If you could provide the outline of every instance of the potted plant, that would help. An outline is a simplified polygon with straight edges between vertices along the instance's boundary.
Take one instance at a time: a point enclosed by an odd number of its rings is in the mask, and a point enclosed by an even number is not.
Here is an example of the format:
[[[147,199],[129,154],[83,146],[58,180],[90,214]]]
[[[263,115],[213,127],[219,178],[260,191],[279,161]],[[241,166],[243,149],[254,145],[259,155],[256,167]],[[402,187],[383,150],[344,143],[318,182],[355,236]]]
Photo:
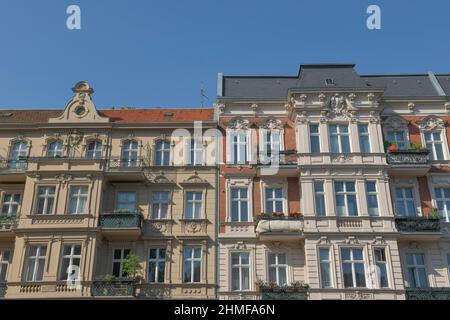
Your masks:
[[[137,282],[142,278],[141,273],[142,269],[142,265],[140,264],[140,260],[138,256],[131,252],[127,255],[127,256],[123,264],[123,270],[126,275],[131,279],[136,282]]]
[[[289,218],[294,219],[298,219],[302,217],[302,214],[298,212],[291,212],[288,214]]]
[[[284,217],[284,213],[280,212],[272,212],[272,217],[276,218],[280,218]]]
[[[440,219],[440,212],[438,208],[434,207],[431,210],[430,215],[429,213],[428,218],[433,219]]]

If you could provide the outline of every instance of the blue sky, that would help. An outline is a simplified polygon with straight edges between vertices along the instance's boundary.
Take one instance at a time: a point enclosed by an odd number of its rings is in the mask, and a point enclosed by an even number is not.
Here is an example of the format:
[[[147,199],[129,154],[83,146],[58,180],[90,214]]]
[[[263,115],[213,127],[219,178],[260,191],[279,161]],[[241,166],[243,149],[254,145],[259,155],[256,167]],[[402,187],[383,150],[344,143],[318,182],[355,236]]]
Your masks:
[[[359,73],[422,73],[432,70],[438,73],[450,73],[450,26],[449,22],[450,0],[413,1],[317,0],[186,0],[70,0],[0,0],[0,108],[63,108],[72,95],[71,88],[79,80],[86,80],[95,88],[94,101],[99,109],[114,106],[157,107],[200,107],[200,90],[203,86],[209,98],[208,105],[212,105],[216,96],[217,73],[234,74],[266,74],[295,75],[301,63],[356,63]],[[378,4],[382,11],[382,29],[374,31],[366,29],[366,9],[371,4]],[[66,27],[66,9],[71,3],[81,7],[82,29],[70,31]]]

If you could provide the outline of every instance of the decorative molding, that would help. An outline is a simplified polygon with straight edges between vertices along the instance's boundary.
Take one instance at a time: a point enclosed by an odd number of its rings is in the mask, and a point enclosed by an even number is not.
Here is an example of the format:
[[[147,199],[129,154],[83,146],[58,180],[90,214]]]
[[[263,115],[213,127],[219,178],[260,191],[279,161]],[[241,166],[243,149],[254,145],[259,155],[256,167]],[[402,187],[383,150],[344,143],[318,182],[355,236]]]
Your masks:
[[[385,128],[389,128],[395,130],[395,131],[406,130],[408,126],[408,121],[398,116],[393,116],[389,117],[383,121],[383,125]]]
[[[247,249],[247,245],[243,242],[245,241],[237,241],[236,244],[235,244],[231,247],[236,250],[245,250]]]
[[[419,125],[420,129],[427,131],[434,130],[440,130],[444,129],[446,124],[447,124],[447,121],[440,118],[434,115],[429,115],[418,121],[415,122]]]
[[[246,130],[250,128],[250,123],[247,119],[239,118],[235,118],[228,123],[227,128],[237,130]]]
[[[264,121],[260,127],[264,129],[271,130],[282,130],[284,127],[284,125],[282,121],[278,119],[274,118],[269,118],[268,120]]]

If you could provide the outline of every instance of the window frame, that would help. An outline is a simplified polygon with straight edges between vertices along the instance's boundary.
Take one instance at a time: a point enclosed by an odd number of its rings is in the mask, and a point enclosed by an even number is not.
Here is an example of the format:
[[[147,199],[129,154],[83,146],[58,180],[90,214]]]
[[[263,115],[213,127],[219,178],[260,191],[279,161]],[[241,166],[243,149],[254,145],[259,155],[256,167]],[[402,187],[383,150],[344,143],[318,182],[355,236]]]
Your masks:
[[[343,180],[337,180],[333,181],[333,188],[335,204],[335,212],[337,217],[359,217],[360,215],[360,207],[361,207],[359,203],[357,187],[357,181]],[[350,215],[348,201],[348,196],[351,196],[352,194],[355,198],[356,210],[356,215]],[[343,195],[344,197],[345,211],[343,215],[339,214],[338,210],[337,197],[339,195]],[[343,183],[344,189],[344,191],[336,191],[336,183]],[[354,185],[354,190],[356,191],[347,191],[347,183],[353,183]]]
[[[39,244],[35,243],[37,244],[32,244],[28,246],[27,250],[26,261],[26,266],[24,272],[24,282],[39,282],[43,281],[43,276],[45,273],[45,269],[47,262],[48,253],[48,249],[46,244]],[[31,279],[29,281],[28,273],[30,265],[30,260],[34,260],[34,265]],[[43,263],[42,272],[42,276],[41,274],[38,280],[39,273],[38,275],[39,270],[39,263]],[[31,249],[36,247],[36,255],[31,256]],[[45,255],[42,256],[42,249],[45,248]]]
[[[148,251],[148,257],[147,261],[148,265],[147,272],[147,278],[148,276],[147,282],[152,284],[165,283],[166,281],[166,272],[167,252],[167,248],[165,247],[150,247]],[[155,281],[151,281],[151,262],[155,263],[154,276]],[[159,279],[160,262],[161,263],[163,263],[163,279]],[[151,252],[152,250],[156,250],[156,258],[151,258]],[[163,249],[164,251],[164,258],[160,258],[160,253]],[[158,281],[161,280],[163,281]]]
[[[429,156],[429,160],[432,161],[444,161],[449,159],[448,152],[448,145],[447,140],[444,134],[445,132],[446,134],[446,129],[444,128],[445,129],[425,130],[420,130],[421,138],[424,147],[425,146],[430,151]],[[436,147],[435,149],[436,141],[438,141],[442,148],[442,159],[437,159],[436,154],[437,156]],[[435,134],[438,133],[439,135],[440,140],[434,140],[434,134]],[[430,134],[432,139],[431,140],[427,140],[426,138],[426,134]],[[431,149],[427,147],[430,141],[432,145]]]
[[[399,183],[400,184],[394,184],[392,185],[393,189],[393,193],[394,205],[393,204],[395,216],[402,217],[407,217],[412,215],[400,215],[398,212],[397,206],[397,202],[399,199],[397,196],[397,188],[403,188],[401,189],[410,188],[412,191],[413,201],[415,212],[413,216],[413,217],[417,217],[420,216],[419,211],[420,213],[420,208],[418,205],[418,201],[420,201],[420,196],[418,199],[417,194],[417,190],[416,185]],[[404,189],[402,192],[403,196],[405,194]],[[406,204],[405,200],[403,200],[404,204]]]
[[[358,246],[341,246],[339,249],[339,254],[341,269],[342,284],[343,288],[348,289],[368,288],[367,277],[367,272],[366,268],[367,262],[367,256],[364,247]],[[355,263],[362,263],[364,271],[364,286],[362,287],[357,285],[355,266]],[[345,279],[344,264],[346,263],[350,263],[352,272],[352,286],[345,286]],[[350,249],[350,254],[351,260],[344,260],[342,254],[342,249]],[[353,250],[361,250],[362,256],[362,260],[354,260]]]
[[[204,219],[205,215],[204,211],[205,209],[205,195],[206,191],[205,190],[195,189],[187,189],[184,193],[184,203],[183,218],[186,220],[197,220]],[[188,211],[188,204],[192,204],[192,217],[188,217],[187,215]],[[199,217],[195,217],[196,208],[198,203],[200,203],[200,215]],[[193,193],[193,198],[192,200],[188,200],[188,195],[189,193]],[[201,196],[200,200],[196,199],[195,195],[198,194],[199,192]]]
[[[429,275],[427,264],[427,256],[425,252],[417,251],[409,251],[404,253],[405,263],[405,277],[406,283],[405,287],[408,288],[414,289],[419,288],[429,288],[430,286]],[[419,268],[424,270],[425,272],[425,279],[426,285],[427,286],[423,287],[412,286],[412,283],[410,277],[410,268],[414,268],[414,283],[420,277],[417,272]],[[424,263],[423,265],[416,264],[416,257],[417,255],[421,255],[423,259]],[[408,255],[413,255],[414,259],[414,264],[409,266],[408,262]]]
[[[440,210],[439,212],[441,221],[446,222],[450,222],[450,205],[447,206],[447,203],[450,203],[450,197],[446,198],[444,189],[449,189],[450,191],[450,186],[448,185],[432,185],[432,190],[434,195],[433,200],[435,206],[439,211],[438,203],[438,201],[443,201],[444,205],[445,215],[442,215],[442,213]],[[441,189],[440,194],[441,192],[441,195],[438,195],[436,191],[437,189]],[[441,197],[443,193],[444,197]]]
[[[310,123],[308,127],[309,137],[309,141],[310,147],[309,145],[309,150],[311,154],[318,154],[322,152],[322,148],[320,136],[321,129],[319,128],[321,127],[319,123]],[[318,143],[318,146],[319,150],[317,151],[313,151],[313,141],[312,137],[313,138],[317,139]],[[317,133],[313,133],[311,129],[312,129],[313,126],[317,127]]]
[[[34,210],[33,209],[34,214],[39,215],[51,215],[55,214],[57,205],[57,201],[59,189],[56,185],[48,184],[44,184],[40,185],[36,185],[36,187]],[[53,207],[51,212],[49,213],[42,213],[38,212],[39,208],[39,198],[40,200],[39,190],[42,188],[54,188],[53,200]],[[46,208],[48,207],[48,203],[45,207]],[[48,197],[45,198],[48,199]],[[48,200],[43,200],[46,201]]]
[[[63,275],[63,271],[64,261],[65,259],[69,259],[69,263],[68,267],[74,266],[73,261],[75,259],[79,259],[79,263],[78,268],[81,269],[82,261],[82,254],[83,246],[79,243],[66,243],[61,246],[61,251],[59,279],[61,281],[65,281],[74,280],[70,278],[66,271],[64,274],[66,274],[66,278],[64,280]],[[81,247],[80,248],[80,254],[75,256],[74,252],[74,248],[77,246]],[[66,247],[70,247],[71,249],[70,254],[68,255],[64,255],[64,252]],[[77,280],[80,280],[80,272],[78,275],[78,279],[74,279]]]
[[[139,160],[139,143],[137,140],[129,139],[128,140],[122,141],[121,147],[121,151],[120,162],[122,167],[135,167],[139,166],[140,161]],[[136,148],[132,148],[135,144]],[[135,152],[136,156],[134,158],[134,154]]]
[[[171,148],[170,141],[164,140],[159,140],[155,141],[155,154],[154,165],[157,166],[169,166],[171,163]]]
[[[126,210],[124,209],[119,208],[121,203],[120,200],[120,194],[124,193],[129,194],[133,194],[135,195],[135,199],[133,205],[134,205],[134,209],[127,212],[132,213],[139,211],[138,210],[138,192],[133,190],[127,190],[123,189],[121,190],[117,190],[116,196],[115,207],[115,211],[122,210]],[[124,204],[131,204],[131,201],[127,201],[125,202],[121,202]]]
[[[48,147],[47,156],[50,158],[62,158],[64,155],[64,145],[62,141],[60,140],[51,140],[53,141],[48,141]],[[59,146],[54,149],[52,149],[52,145]]]
[[[334,261],[334,251],[332,246],[318,246],[317,249],[317,254],[318,260],[317,258],[319,275],[320,288],[324,289],[335,288],[335,282]],[[324,286],[323,280],[322,277],[322,263],[326,263],[330,264],[329,265],[330,286]],[[320,250],[323,249],[327,249],[328,251],[328,260],[324,262],[322,262],[322,260],[320,254]]]
[[[66,213],[70,215],[79,215],[88,214],[90,210],[89,209],[90,185],[82,185],[74,184],[69,186],[67,195],[68,197]],[[78,212],[78,207],[80,203],[80,192],[78,192],[77,196],[76,213],[69,212],[71,211],[71,204],[73,199],[72,194],[72,188],[80,188],[80,191],[82,188],[86,188],[86,192],[85,195],[86,199],[85,202],[85,206],[83,212]]]
[[[182,276],[183,283],[202,283],[203,259],[203,248],[200,246],[191,245],[193,246],[185,246],[183,249],[183,278]],[[191,268],[190,281],[186,281],[185,275],[185,271],[186,263],[189,262]],[[199,274],[199,281],[195,281],[195,265],[196,261],[200,263]],[[185,250],[189,249],[192,249],[191,256],[189,257],[185,257]],[[200,256],[199,258],[195,258],[195,251],[196,249],[200,250]]]
[[[86,158],[91,160],[95,160],[102,159],[103,155],[103,144],[101,140],[91,140],[86,143]],[[94,148],[93,150],[89,150],[89,146],[91,145],[94,144]],[[90,154],[92,151],[92,157]],[[98,147],[100,144],[100,148]]]
[[[380,263],[383,263],[385,267],[386,274],[387,286],[381,286],[381,282],[380,281],[379,288],[376,289],[387,289],[391,288],[391,284],[392,282],[391,277],[391,273],[389,251],[387,246],[373,246],[372,249],[373,260],[373,264],[374,266],[378,266],[377,256],[376,253],[377,250],[383,250],[384,252],[385,261]]]
[[[152,190],[150,196],[150,202],[149,206],[150,212],[149,217],[153,220],[163,220],[170,219],[171,213],[172,196],[172,192],[169,190]],[[166,192],[168,196],[166,200],[159,199],[155,200],[154,197],[155,194],[161,194]],[[167,204],[167,210],[164,217],[161,216],[161,208],[163,204]],[[155,205],[158,205],[158,214],[156,218],[154,208]]]
[[[328,126],[328,128],[330,153],[335,154],[341,154],[352,153],[351,136],[350,127],[348,124],[338,123],[333,123]],[[347,137],[348,141],[349,150],[347,151],[343,151],[343,146],[342,139],[343,137]],[[333,142],[332,144],[333,139],[331,138],[336,135],[338,144],[337,146],[339,151],[335,152],[333,150]],[[332,134],[331,129],[332,126],[336,126],[337,130],[337,132]],[[347,132],[345,133],[341,132],[341,127],[345,127],[347,128]]]
[[[9,248],[0,248],[0,282],[2,281],[6,281],[7,277],[8,279],[8,274],[11,257],[11,249]],[[4,253],[8,252],[7,259],[5,259],[6,254]],[[4,279],[2,279],[2,274],[4,274]]]
[[[1,193],[1,197],[0,216],[15,217],[19,215],[21,207],[22,197],[22,192],[14,191],[16,190],[5,190],[5,192]],[[5,201],[5,197],[8,195],[12,196],[11,197],[11,200],[8,202]],[[19,201],[17,202],[13,200],[16,195],[19,195]],[[17,206],[17,209],[15,213],[11,212],[12,211],[11,209],[15,206]],[[3,210],[5,206],[8,206],[8,211],[6,212]]]
[[[274,204],[276,204],[276,202],[281,201],[282,207],[282,211],[280,212],[279,213],[283,213],[285,216],[287,213],[287,198],[286,183],[282,182],[284,183],[264,183],[263,188],[261,188],[263,193],[261,198],[263,202],[263,204],[262,208],[264,208],[264,212],[268,214],[270,214],[274,212],[279,212],[275,211],[269,212],[268,209],[268,205],[269,199],[271,199],[273,209],[275,209]],[[282,198],[277,198],[275,194],[275,189],[281,189],[282,194]],[[272,198],[266,198],[268,188],[269,189],[272,189]]]
[[[235,292],[241,292],[250,291],[252,287],[251,282],[251,255],[249,251],[230,251],[229,254],[229,260],[230,268],[229,266],[230,274],[230,278],[229,276],[230,282],[230,291]],[[238,268],[239,272],[239,289],[234,289],[233,286],[233,270],[235,269]],[[244,268],[248,268],[248,275],[249,279],[248,288],[243,288],[243,272],[242,272]],[[242,254],[247,254],[248,256],[248,264],[243,264],[242,261]],[[233,264],[233,255],[236,255],[234,254],[239,254],[239,263],[237,264]]]
[[[124,274],[123,267],[124,262],[129,254],[133,252],[132,251],[130,248],[121,247],[119,248],[113,248],[112,251],[112,260],[111,267],[112,267],[111,271],[113,271],[110,273],[118,278],[123,278],[127,275]],[[120,263],[119,268],[119,276],[114,275],[114,266],[116,263]],[[116,257],[115,259],[115,254],[116,250],[121,250],[121,257],[117,259]],[[125,253],[128,249],[128,253],[126,255]]]
[[[249,189],[246,185],[245,187],[239,186],[233,186],[229,188],[229,222],[250,222],[250,217],[249,196]],[[237,220],[233,220],[233,213],[232,209],[233,207],[233,202],[237,202],[238,204],[238,218]],[[246,202],[247,212],[247,220],[243,220],[242,217],[242,206],[244,201]],[[238,192],[239,197],[235,199],[233,197],[233,190],[237,190]],[[241,197],[241,194],[244,189],[246,192],[246,197],[244,198]]]
[[[365,154],[370,154],[372,151],[372,146],[370,136],[370,127],[368,123],[360,123],[357,125],[358,133],[358,137],[359,143],[360,153]],[[368,151],[363,151],[363,139],[367,139],[368,147]],[[363,127],[367,128],[367,132],[361,132],[361,130],[359,130]]]
[[[369,216],[374,217],[379,217],[380,215],[380,205],[378,193],[378,184],[376,180],[366,180],[364,184],[366,196],[367,208]],[[369,198],[370,196],[375,197],[376,203],[377,205],[376,209],[376,213],[371,213],[371,209],[369,205]],[[374,183],[375,189],[375,191],[369,191],[368,188],[368,183]]]
[[[325,190],[325,181],[321,180],[314,180],[313,183],[314,203],[314,208],[315,216],[318,217],[325,217],[327,216],[326,199],[327,198]],[[317,197],[321,197],[323,204],[324,213],[319,215],[317,201]],[[316,191],[316,183],[322,185],[322,191]]]
[[[290,282],[289,266],[288,255],[286,252],[268,251],[266,255],[266,259],[267,263],[266,262],[267,272],[267,279],[269,283],[277,283],[278,286],[288,285]],[[285,272],[286,282],[285,284],[280,284],[279,280],[280,276],[279,272],[280,268],[284,268]],[[276,281],[270,281],[270,272],[271,268],[275,268]],[[285,257],[285,263],[280,265],[279,261],[279,255],[284,255]],[[275,264],[271,264],[270,262],[270,258],[271,254],[275,256]]]

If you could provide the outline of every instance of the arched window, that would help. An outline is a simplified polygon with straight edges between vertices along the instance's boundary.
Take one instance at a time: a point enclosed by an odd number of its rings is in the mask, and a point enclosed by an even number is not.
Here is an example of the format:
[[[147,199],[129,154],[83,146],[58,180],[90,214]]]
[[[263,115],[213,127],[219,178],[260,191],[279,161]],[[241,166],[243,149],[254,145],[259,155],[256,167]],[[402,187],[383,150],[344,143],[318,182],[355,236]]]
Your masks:
[[[101,142],[96,140],[97,141],[92,141],[88,143],[87,148],[87,158],[90,159],[100,159],[102,156],[102,144]]]
[[[156,147],[155,154],[156,152],[155,161],[155,165],[158,166],[168,166],[170,163],[170,144],[166,141],[159,141],[156,143]]]
[[[135,141],[130,140],[125,142],[122,147],[122,165],[126,167],[134,167],[138,166],[138,143]]]
[[[59,141],[55,141],[49,144],[48,152],[48,156],[51,157],[58,158],[62,157],[63,153],[63,144]]]

